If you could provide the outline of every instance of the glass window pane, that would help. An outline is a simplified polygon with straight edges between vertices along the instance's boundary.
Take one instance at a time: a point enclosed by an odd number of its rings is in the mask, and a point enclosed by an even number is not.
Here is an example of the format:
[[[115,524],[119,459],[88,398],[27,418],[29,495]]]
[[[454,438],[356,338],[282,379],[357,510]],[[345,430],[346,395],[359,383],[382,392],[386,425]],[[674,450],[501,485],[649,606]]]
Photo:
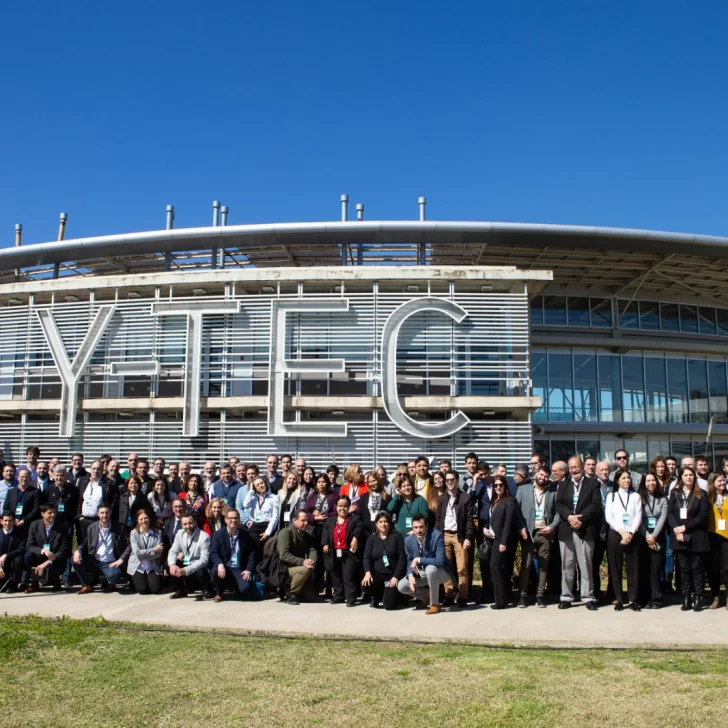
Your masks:
[[[689,441],[674,440],[673,438],[671,445],[671,455],[676,458],[678,469],[680,468],[681,460],[683,457],[688,456],[692,457],[693,454],[692,443]]]
[[[602,421],[622,422],[621,401],[620,361],[619,356],[610,354],[598,354],[599,394],[599,404]]]
[[[604,437],[601,440],[601,460],[607,460],[610,464],[610,469],[615,469],[615,456],[616,452],[624,447],[624,441],[620,439]]]
[[[688,359],[688,376],[690,399],[690,423],[703,423],[708,422],[708,391],[706,361],[699,359]]]
[[[591,326],[595,327],[612,327],[611,299],[590,298],[591,316]],[[728,330],[728,316],[727,318],[727,332]]]
[[[697,308],[694,306],[689,306],[681,303],[679,307],[680,311],[681,332],[698,333]]]
[[[670,303],[660,303],[660,309],[661,329],[664,331],[679,331],[679,322],[678,305]]]
[[[548,465],[551,463],[550,456],[549,440],[545,438],[543,439],[534,439],[533,442],[534,453],[542,455]]]
[[[593,457],[599,461],[600,445],[598,440],[576,440],[576,455],[581,458],[583,462],[586,457]]]
[[[574,404],[575,420],[582,421],[598,421],[597,374],[596,353],[578,353],[574,352]]]
[[[650,437],[648,440],[648,460],[651,462],[656,456],[661,455],[665,457],[670,454],[670,446],[669,439],[659,439]]]
[[[531,325],[543,325],[543,307],[542,296],[537,296],[530,301],[530,319]]]
[[[665,358],[645,357],[645,376],[647,395],[647,422],[667,422],[667,392],[665,368]]]
[[[669,421],[675,423],[683,423],[688,422],[688,391],[686,367],[686,363],[684,359],[666,358],[668,387],[669,413]]]
[[[713,439],[714,459],[714,471],[719,472],[723,472],[723,458],[728,458],[728,440],[724,439]]]
[[[647,440],[644,438],[635,438],[625,441],[625,448],[628,452],[629,458],[630,469],[639,472],[644,472],[647,468],[648,464],[647,455]],[[639,487],[639,482],[634,485]]]
[[[533,418],[536,421],[543,421],[548,419],[547,412],[548,399],[547,396],[547,379],[546,356],[545,352],[534,352],[532,355],[532,371],[533,395],[541,397],[542,401],[542,406],[534,413]]]
[[[644,422],[644,381],[643,360],[642,356],[636,356],[624,355],[622,359],[623,388],[622,392],[623,414],[624,422]]]
[[[572,376],[572,366],[571,353],[560,353],[549,351],[548,356],[548,365],[549,385],[548,389],[549,407],[549,419],[570,421],[574,419]]]
[[[728,422],[728,392],[726,380],[726,364],[725,360],[708,360],[708,369],[710,400],[710,412],[714,419],[714,423],[724,423]]]
[[[551,452],[552,458],[551,462],[563,461],[568,463],[568,459],[574,455],[575,451],[575,445],[573,437],[568,440],[564,439],[556,440],[551,440]]]
[[[716,312],[714,308],[704,307],[698,307],[699,329],[701,334],[716,335],[717,332],[716,327],[716,321],[715,316]]]
[[[659,304],[655,302],[644,301],[640,301],[639,307],[640,315],[640,329],[659,330]]]
[[[638,328],[639,324],[639,307],[637,301],[628,302],[630,301],[620,299],[618,302],[620,315],[619,324],[619,328]]]
[[[728,336],[728,310],[724,309],[717,309],[717,324],[718,328],[717,333],[722,336]]]
[[[568,315],[568,326],[578,326],[589,327],[589,298],[580,298],[570,297],[567,299]]]
[[[544,319],[545,325],[562,326],[566,325],[566,298],[562,296],[544,296]]]

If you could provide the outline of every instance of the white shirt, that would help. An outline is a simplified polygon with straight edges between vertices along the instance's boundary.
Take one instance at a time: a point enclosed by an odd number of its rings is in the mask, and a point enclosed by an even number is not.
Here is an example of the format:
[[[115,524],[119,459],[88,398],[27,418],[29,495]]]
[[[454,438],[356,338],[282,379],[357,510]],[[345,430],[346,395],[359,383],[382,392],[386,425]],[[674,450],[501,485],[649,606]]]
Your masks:
[[[444,531],[457,531],[457,520],[455,512],[455,496],[450,495],[444,521]]]
[[[705,479],[701,477],[697,477],[697,482],[698,486],[704,491],[707,492],[708,486],[708,481]]]
[[[106,529],[99,527],[99,538],[97,543],[97,547],[95,555],[96,560],[102,563],[109,563],[115,561],[113,549],[114,543],[113,534],[110,527]]]
[[[422,495],[424,498],[424,493],[425,487],[427,483],[427,479],[421,479],[418,477],[416,477],[415,482],[415,491],[417,495]]]
[[[617,492],[608,494],[605,509],[605,517],[610,527],[616,531],[627,531],[635,534],[639,529],[642,519],[642,507],[641,498],[631,490],[625,490],[620,488]]]
[[[98,507],[102,500],[103,494],[101,483],[89,481],[89,482],[84,491],[83,497],[82,514],[85,517],[95,518],[98,514]]]

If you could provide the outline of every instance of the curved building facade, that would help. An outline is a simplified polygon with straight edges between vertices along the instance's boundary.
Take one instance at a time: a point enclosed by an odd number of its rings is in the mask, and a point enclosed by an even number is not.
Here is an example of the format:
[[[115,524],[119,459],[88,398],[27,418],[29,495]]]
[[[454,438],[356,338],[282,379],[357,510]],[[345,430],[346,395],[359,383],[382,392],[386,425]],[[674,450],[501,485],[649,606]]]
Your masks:
[[[728,239],[633,230],[423,220],[232,226],[155,231],[39,244],[0,250],[0,439],[7,458],[19,459],[30,443],[57,455],[137,452],[141,455],[219,462],[231,456],[260,463],[269,452],[301,454],[318,469],[332,462],[391,466],[416,453],[461,461],[468,451],[509,466],[527,460],[534,446],[552,460],[576,453],[610,458],[623,446],[638,467],[661,453],[728,455]]]

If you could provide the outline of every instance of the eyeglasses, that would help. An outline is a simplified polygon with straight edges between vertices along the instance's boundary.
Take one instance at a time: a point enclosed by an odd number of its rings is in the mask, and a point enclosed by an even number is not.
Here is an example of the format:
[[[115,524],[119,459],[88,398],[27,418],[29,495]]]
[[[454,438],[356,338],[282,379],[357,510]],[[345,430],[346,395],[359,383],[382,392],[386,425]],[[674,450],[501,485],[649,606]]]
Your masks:
[[[614,459],[619,460],[626,460],[628,459],[627,456],[618,456]]]

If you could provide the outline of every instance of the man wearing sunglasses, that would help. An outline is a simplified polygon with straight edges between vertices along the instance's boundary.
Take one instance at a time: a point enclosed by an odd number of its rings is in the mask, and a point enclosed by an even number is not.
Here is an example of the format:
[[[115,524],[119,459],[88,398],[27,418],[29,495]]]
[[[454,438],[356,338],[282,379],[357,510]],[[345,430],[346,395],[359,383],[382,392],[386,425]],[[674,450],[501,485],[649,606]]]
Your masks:
[[[641,478],[641,474],[629,469],[629,456],[626,450],[617,450],[615,456],[616,468],[610,475],[610,481],[613,483],[618,475],[626,471],[630,473],[633,489],[636,491],[639,485]]]

